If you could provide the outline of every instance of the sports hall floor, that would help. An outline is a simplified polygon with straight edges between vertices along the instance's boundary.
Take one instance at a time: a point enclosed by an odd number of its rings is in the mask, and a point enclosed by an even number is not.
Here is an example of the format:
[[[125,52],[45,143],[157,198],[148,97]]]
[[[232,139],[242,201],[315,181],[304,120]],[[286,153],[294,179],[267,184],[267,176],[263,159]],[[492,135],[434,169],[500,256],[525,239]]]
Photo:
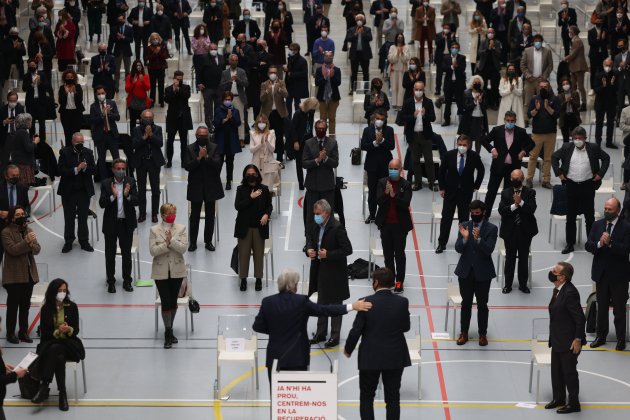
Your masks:
[[[46,191],[33,204],[32,225],[43,247],[36,261],[47,268],[49,279],[61,277],[69,281],[73,299],[79,304],[86,355],[87,394],[80,393],[67,414],[56,409],[56,398],[52,395],[49,406],[37,407],[17,398],[17,386],[9,386],[5,406],[8,419],[135,419],[269,419],[269,388],[264,367],[260,367],[260,390],[252,391],[252,371],[244,367],[223,367],[221,393],[230,399],[214,401],[213,389],[216,373],[217,319],[220,314],[256,314],[261,298],[277,291],[275,281],[261,292],[240,292],[229,262],[233,246],[234,189],[220,203],[220,239],[215,253],[200,248],[185,258],[192,267],[195,298],[201,303],[201,312],[195,316],[195,331],[185,340],[183,312],[176,319],[176,332],[181,342],[170,351],[163,350],[162,326],[156,339],[154,329],[154,289],[137,287],[133,293],[107,294],[105,286],[103,240],[93,243],[96,250],[92,255],[75,248],[71,253],[61,255],[63,220],[59,197],[52,212]],[[555,418],[556,413],[545,411],[540,404],[531,408],[517,408],[516,403],[534,403],[535,393],[528,393],[530,346],[533,318],[546,318],[551,289],[546,273],[558,260],[570,261],[576,268],[575,280],[584,303],[591,290],[590,272],[591,258],[579,243],[574,253],[564,256],[559,253],[564,244],[564,226],[560,223],[557,243],[548,242],[551,191],[537,188],[539,234],[532,244],[533,288],[529,296],[516,291],[503,296],[500,281],[494,284],[490,296],[489,346],[482,349],[476,344],[476,316],[474,310],[471,331],[472,341],[462,348],[454,345],[451,321],[448,327],[450,339],[432,340],[432,332],[445,332],[445,308],[449,266],[459,259],[453,248],[456,231],[453,226],[447,252],[438,256],[430,239],[432,204],[437,197],[426,188],[414,194],[411,206],[415,229],[407,238],[407,272],[404,295],[410,300],[412,316],[420,318],[422,357],[422,399],[418,401],[417,366],[405,370],[401,392],[402,418],[445,419],[510,419]],[[573,418],[621,419],[630,416],[630,352],[614,352],[611,342],[602,350],[585,349],[579,360],[582,412]],[[348,259],[367,258],[370,233],[361,211],[363,167],[350,165],[350,149],[358,144],[360,105],[353,124],[351,98],[346,93],[350,65],[341,51],[335,61],[343,71],[342,102],[338,112],[338,138],[341,161],[338,172],[349,184],[343,195],[348,231],[355,253]],[[304,243],[300,192],[297,187],[294,162],[288,162],[282,176],[283,181],[280,213],[275,213],[272,221],[275,274],[288,267],[301,271],[308,261],[301,252]],[[339,348],[327,351],[329,358],[339,359],[339,419],[359,419],[356,354],[348,361]],[[180,168],[177,148],[173,169],[163,171],[169,200],[179,206],[179,222],[186,221],[185,171]],[[142,223],[139,232],[141,279],[149,275],[151,259],[147,250],[149,222]],[[341,7],[337,2],[331,7],[332,35],[340,51],[345,23],[341,17]],[[14,346],[0,340],[6,362],[16,363],[32,346]],[[548,367],[541,369],[540,401],[543,405],[552,397]],[[351,301],[372,293],[368,280],[351,281]],[[608,176],[614,175],[615,189],[619,191],[621,150],[610,151],[613,164]],[[586,36],[585,20],[595,5],[582,0],[571,3],[586,13],[579,12],[580,26]],[[329,361],[319,349],[313,348],[311,369],[326,369]],[[294,11],[296,38],[304,47],[305,33],[300,11]],[[445,128],[434,125],[451,148],[457,125]],[[236,157],[236,181],[250,157],[247,149]],[[404,156],[406,146],[400,127],[395,127],[397,138],[396,157]],[[535,33],[549,20],[550,6],[541,6],[539,14],[542,26],[534,23]],[[182,54],[178,63],[189,79],[190,57]],[[260,363],[265,359],[266,336],[258,337]],[[342,337],[346,337],[354,317],[353,313],[343,320]],[[396,0],[401,18],[408,15],[407,2]],[[601,210],[608,194],[597,194],[595,208]],[[463,53],[468,52],[468,34],[460,31]],[[73,375],[68,371],[67,384],[70,397],[74,395]],[[536,2],[528,2],[528,17],[535,18]],[[156,108],[156,122],[164,122],[164,109]],[[381,399],[375,412],[378,419],[385,416]],[[20,27],[25,29],[28,16],[23,10]],[[462,9],[474,7],[473,1],[461,1]],[[553,38],[554,29],[544,28],[546,38]],[[481,155],[488,169],[490,157],[485,151]],[[93,54],[97,46],[88,44],[86,51]],[[30,310],[34,326],[37,309]],[[48,130],[62,132],[59,124]],[[0,289],[0,301],[4,303],[4,289]],[[122,106],[124,93],[116,99]],[[315,320],[311,320],[310,332],[314,331]],[[193,17],[193,27],[201,18]],[[406,19],[408,39],[410,19]],[[300,2],[291,1],[293,10]],[[433,92],[432,81],[426,93]],[[468,22],[473,12],[466,11]],[[559,46],[550,39],[556,52]],[[197,120],[195,104],[192,116]]]

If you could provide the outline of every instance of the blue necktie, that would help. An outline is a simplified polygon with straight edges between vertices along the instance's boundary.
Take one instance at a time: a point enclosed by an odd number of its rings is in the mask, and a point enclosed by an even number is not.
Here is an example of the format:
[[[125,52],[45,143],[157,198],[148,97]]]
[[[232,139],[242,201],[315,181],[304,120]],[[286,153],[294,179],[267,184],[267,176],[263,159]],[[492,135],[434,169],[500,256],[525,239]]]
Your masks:
[[[458,168],[458,172],[460,176],[461,176],[464,170],[465,163],[464,156],[463,154],[460,154],[460,159]]]

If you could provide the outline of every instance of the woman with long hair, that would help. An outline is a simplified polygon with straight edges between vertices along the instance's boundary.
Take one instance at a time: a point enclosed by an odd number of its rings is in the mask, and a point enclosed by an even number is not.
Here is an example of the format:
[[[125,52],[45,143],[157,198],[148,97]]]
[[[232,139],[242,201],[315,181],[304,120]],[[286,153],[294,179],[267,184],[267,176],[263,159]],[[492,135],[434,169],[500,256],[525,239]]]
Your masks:
[[[390,65],[388,70],[390,81],[390,85],[393,110],[398,110],[402,108],[404,95],[404,90],[402,85],[403,75],[407,71],[408,63],[411,57],[409,47],[405,42],[405,38],[403,33],[397,34],[394,43],[390,48],[388,54],[388,61]]]
[[[59,87],[58,99],[59,101],[59,112],[60,118],[64,132],[65,144],[71,144],[73,134],[80,131],[82,122],[82,117],[85,110],[83,103],[83,93],[82,88],[78,83],[78,75],[73,69],[67,69],[62,74],[63,85]]]
[[[369,94],[365,94],[364,105],[365,117],[368,125],[370,125],[373,112],[377,109],[382,109],[386,111],[390,110],[390,104],[387,95],[382,91],[383,85],[383,81],[379,78],[374,78],[371,82],[371,88]]]
[[[414,96],[413,89],[414,91],[414,84],[419,81],[426,84],[426,75],[422,68],[419,57],[410,57],[408,65],[408,70],[403,74],[402,81],[402,87],[404,90],[403,101]]]
[[[510,110],[516,113],[516,125],[525,129],[523,111],[523,83],[522,79],[518,74],[516,65],[510,62],[507,66],[506,71],[499,84],[499,93],[501,100],[497,117],[497,125],[503,124],[505,113]]]
[[[286,38],[287,46],[292,42],[292,35],[294,31],[292,26],[293,24],[293,17],[291,12],[286,2],[282,0],[278,0],[278,9],[274,19],[277,19],[280,23],[283,32]]]
[[[487,25],[483,16],[479,10],[475,10],[473,17],[469,25],[470,41],[469,60],[471,67],[471,74],[475,74],[477,60],[478,48],[486,38],[487,30]]]
[[[56,44],[56,53],[58,61],[59,70],[63,72],[67,69],[69,65],[76,63],[75,48],[75,33],[77,29],[66,9],[59,12],[59,19],[56,25],[54,33],[57,39]]]
[[[265,114],[259,114],[255,122],[253,130],[250,133],[250,150],[252,154],[252,163],[262,171],[262,183],[271,188],[278,180],[278,172],[265,168],[275,161],[274,154],[276,139],[275,130],[270,129],[269,120]]]
[[[149,74],[150,82],[150,89],[151,107],[156,101],[156,84],[157,86],[157,95],[161,107],[164,107],[164,91],[165,71],[168,67],[167,58],[169,58],[169,53],[165,43],[159,34],[154,32],[149,37],[149,41],[148,46],[145,51],[145,57]]]
[[[193,35],[191,42],[191,46],[193,53],[193,66],[195,70],[195,77],[198,81],[203,65],[204,59],[209,53],[211,41],[208,35],[206,26],[203,23],[198,25],[194,28]]]
[[[561,130],[562,138],[565,143],[570,140],[570,133],[581,124],[581,119],[579,111],[580,101],[580,97],[576,89],[573,88],[571,81],[567,76],[563,76],[560,81],[561,89],[558,93],[558,98],[560,101],[560,111],[558,121],[558,125]],[[601,138],[598,139],[598,144],[601,143]]]
[[[129,113],[130,132],[134,129],[140,117],[142,111],[151,107],[151,100],[147,94],[151,86],[149,75],[145,73],[144,66],[140,60],[134,61],[129,75],[127,76],[125,84],[125,90],[127,93],[127,99],[126,101]]]
[[[41,338],[37,350],[39,358],[38,368],[41,379],[38,390],[30,402],[41,403],[49,397],[50,385],[55,376],[59,393],[59,409],[65,412],[69,410],[65,383],[66,361],[79,362],[85,358],[85,351],[82,341],[78,338],[80,325],[78,306],[70,300],[70,293],[68,285],[65,280],[58,278],[50,282],[45,294],[44,304],[40,312]]]

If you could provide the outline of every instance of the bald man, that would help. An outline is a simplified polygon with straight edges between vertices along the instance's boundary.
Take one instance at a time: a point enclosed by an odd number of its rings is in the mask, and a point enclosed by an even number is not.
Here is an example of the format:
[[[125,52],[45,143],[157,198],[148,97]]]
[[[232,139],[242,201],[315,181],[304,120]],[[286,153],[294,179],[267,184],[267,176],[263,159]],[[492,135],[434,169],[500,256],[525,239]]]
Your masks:
[[[388,169],[388,176],[379,180],[376,191],[378,209],[376,215],[375,222],[381,233],[381,239],[385,262],[385,266],[395,274],[395,284],[394,293],[402,293],[404,289],[403,285],[405,277],[406,263],[405,249],[407,236],[413,227],[409,211],[409,207],[412,196],[412,191],[410,182],[400,176],[402,165],[401,160],[394,159],[389,162]]]
[[[619,217],[621,206],[619,200],[613,197],[607,200],[604,206],[604,218],[595,222],[592,227],[587,241],[585,245],[586,250],[594,255],[591,273],[592,280],[596,282],[597,304],[597,332],[596,339],[591,343],[590,348],[596,348],[605,344],[609,329],[608,310],[609,303],[612,301],[615,328],[617,341],[616,350],[623,351],[626,347],[626,303],[628,299],[628,286],[630,267],[629,257],[630,249],[630,225]]]
[[[537,206],[536,201],[536,191],[523,185],[524,181],[524,174],[521,169],[516,169],[511,172],[511,186],[502,191],[498,212],[501,216],[501,225],[499,235],[505,242],[506,256],[504,267],[504,279],[505,283],[502,292],[507,295],[512,289],[516,260],[518,256],[518,274],[519,290],[524,293],[529,294],[530,290],[527,285],[529,276],[528,261],[532,239],[538,233],[538,229],[535,214]]]

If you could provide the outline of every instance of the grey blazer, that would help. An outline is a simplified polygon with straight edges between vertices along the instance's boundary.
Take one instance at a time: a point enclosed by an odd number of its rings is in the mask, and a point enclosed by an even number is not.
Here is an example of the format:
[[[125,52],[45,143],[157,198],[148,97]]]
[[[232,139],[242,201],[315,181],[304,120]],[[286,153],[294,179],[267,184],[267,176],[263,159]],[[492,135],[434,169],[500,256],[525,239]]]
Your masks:
[[[245,89],[248,85],[248,80],[246,72],[241,68],[237,67],[236,77],[237,76],[236,82],[238,94],[241,101],[247,108],[247,98]],[[232,87],[232,84],[230,68],[228,68],[222,72],[221,79],[219,86],[219,99],[225,90],[231,91]]]
[[[320,149],[317,137],[309,138],[304,144],[302,159],[302,163],[303,167],[307,172],[304,184],[307,190],[316,191],[330,191],[335,189],[335,177],[334,168],[338,167],[339,157],[337,141],[327,136],[324,140],[324,148],[326,149],[328,158],[319,164],[314,160],[318,157]]]

